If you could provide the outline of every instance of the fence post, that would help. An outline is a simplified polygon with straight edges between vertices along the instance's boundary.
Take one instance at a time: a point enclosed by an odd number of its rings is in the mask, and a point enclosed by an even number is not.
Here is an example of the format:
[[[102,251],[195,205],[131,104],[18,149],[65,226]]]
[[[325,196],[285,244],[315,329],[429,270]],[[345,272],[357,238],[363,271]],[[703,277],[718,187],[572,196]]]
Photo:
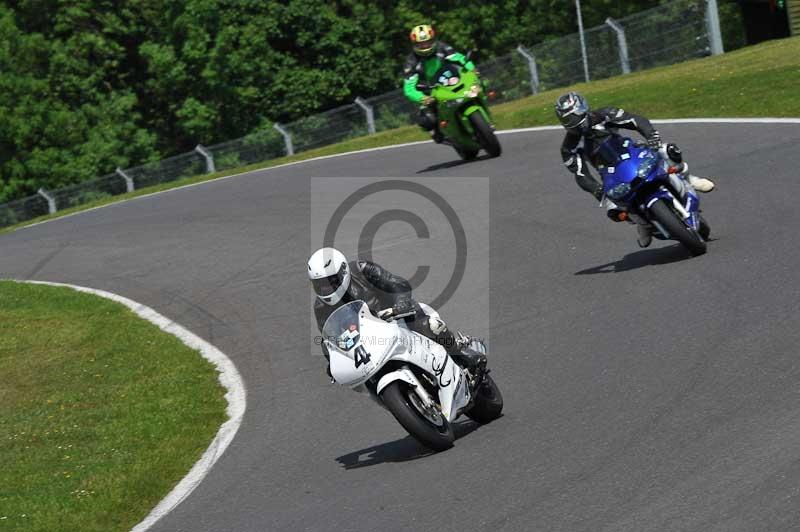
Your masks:
[[[723,42],[722,42],[718,9],[717,0],[706,0],[706,22],[708,30],[711,51],[712,55],[719,55],[724,53]]]
[[[48,211],[51,215],[57,211],[56,205],[55,198],[51,195],[43,188],[39,188],[36,193],[43,197],[47,201],[48,207]]]
[[[206,164],[207,173],[212,173],[216,172],[214,159],[213,154],[200,144],[195,147],[195,151],[205,158]]]
[[[290,156],[294,154],[294,151],[291,134],[280,124],[276,122],[273,126],[283,137],[285,142],[286,154]]]
[[[582,13],[581,9],[580,0],[575,0],[578,21],[581,50],[585,77],[585,81],[588,83],[590,80],[586,47],[585,40],[583,23],[582,18]]]
[[[625,31],[624,27],[615,20],[609,17],[604,22],[616,32],[619,49],[619,56],[623,75],[631,73]]]
[[[373,107],[369,104],[364,99],[359,96],[355,98],[354,103],[365,111],[368,129],[369,134],[375,134],[376,131],[374,118]]]
[[[520,44],[515,50],[524,57],[528,64],[532,94],[538,94],[540,86],[539,81],[537,64],[534,56]]]
[[[133,179],[124,172],[121,168],[117,167],[115,173],[124,179],[126,184],[126,192],[133,192],[135,188],[134,185]]]

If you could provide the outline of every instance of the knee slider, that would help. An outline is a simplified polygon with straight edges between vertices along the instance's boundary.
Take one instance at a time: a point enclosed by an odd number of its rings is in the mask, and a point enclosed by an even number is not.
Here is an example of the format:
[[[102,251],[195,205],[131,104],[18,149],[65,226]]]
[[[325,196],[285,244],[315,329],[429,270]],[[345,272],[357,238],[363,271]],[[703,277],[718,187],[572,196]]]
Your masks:
[[[676,163],[683,163],[683,158],[681,149],[674,143],[671,143],[666,146],[666,151],[667,155],[670,159]]]

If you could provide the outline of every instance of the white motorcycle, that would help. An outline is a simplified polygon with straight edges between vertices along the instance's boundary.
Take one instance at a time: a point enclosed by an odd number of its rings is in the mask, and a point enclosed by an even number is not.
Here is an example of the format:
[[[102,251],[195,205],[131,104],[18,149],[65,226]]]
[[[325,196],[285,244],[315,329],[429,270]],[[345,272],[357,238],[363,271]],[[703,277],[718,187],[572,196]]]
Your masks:
[[[478,423],[487,423],[499,417],[503,407],[502,395],[488,372],[482,371],[477,376],[456,364],[441,345],[406,328],[401,316],[385,319],[374,316],[364,301],[354,301],[339,308],[330,315],[323,327],[323,338],[329,353],[331,374],[337,383],[369,395],[392,413],[399,423],[418,441],[435,452],[451,448],[455,438],[451,423],[463,413]],[[485,346],[479,340],[472,340],[471,344],[461,352],[466,356],[480,356],[485,353]],[[421,305],[428,315],[437,315],[429,306]]]

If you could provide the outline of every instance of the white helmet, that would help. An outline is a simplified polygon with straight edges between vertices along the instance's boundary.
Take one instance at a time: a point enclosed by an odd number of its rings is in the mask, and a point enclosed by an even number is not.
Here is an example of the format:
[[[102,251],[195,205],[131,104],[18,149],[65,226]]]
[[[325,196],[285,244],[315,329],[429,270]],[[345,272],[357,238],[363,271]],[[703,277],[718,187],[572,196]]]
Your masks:
[[[346,257],[336,249],[327,247],[319,249],[308,260],[308,275],[317,296],[320,300],[329,305],[336,305],[343,297],[350,285],[351,274]]]

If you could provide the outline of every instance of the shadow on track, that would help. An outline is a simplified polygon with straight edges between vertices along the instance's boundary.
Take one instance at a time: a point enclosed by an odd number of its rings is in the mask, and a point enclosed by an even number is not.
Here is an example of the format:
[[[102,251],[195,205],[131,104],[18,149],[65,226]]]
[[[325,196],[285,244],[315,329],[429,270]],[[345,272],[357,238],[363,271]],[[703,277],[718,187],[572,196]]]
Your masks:
[[[484,154],[470,161],[466,161],[461,159],[458,159],[442,163],[435,164],[423,169],[416,172],[418,174],[456,167],[464,164],[468,164],[479,161],[490,159],[492,158],[488,154]]]
[[[377,465],[384,463],[409,461],[436,454],[416,441],[409,435],[404,438],[370,447],[340,456],[336,460],[347,470]],[[471,420],[453,424],[455,436],[459,439],[478,429],[481,425]]]
[[[573,275],[589,275],[598,274],[619,273],[649,266],[662,265],[689,259],[691,256],[685,248],[681,244],[677,244],[672,246],[652,249],[645,249],[626,255],[621,259],[613,262],[593,267],[578,271]]]

